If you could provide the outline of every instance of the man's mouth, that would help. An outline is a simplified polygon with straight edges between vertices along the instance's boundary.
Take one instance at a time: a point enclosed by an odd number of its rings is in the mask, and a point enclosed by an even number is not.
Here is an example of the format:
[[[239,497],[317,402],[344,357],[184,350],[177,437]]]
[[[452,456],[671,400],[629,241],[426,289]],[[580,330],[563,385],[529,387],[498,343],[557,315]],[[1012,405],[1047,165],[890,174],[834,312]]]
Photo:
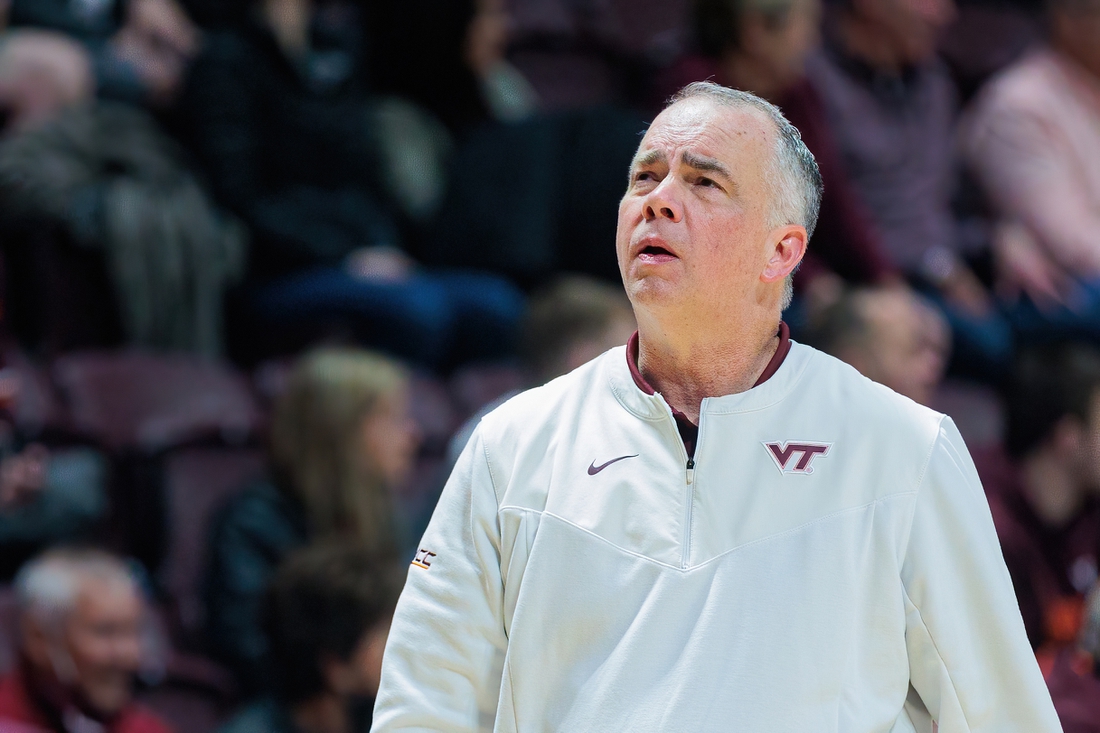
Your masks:
[[[672,253],[669,249],[657,244],[652,244],[646,246],[639,251],[637,258],[645,262],[654,264],[666,262],[677,259],[676,255]]]

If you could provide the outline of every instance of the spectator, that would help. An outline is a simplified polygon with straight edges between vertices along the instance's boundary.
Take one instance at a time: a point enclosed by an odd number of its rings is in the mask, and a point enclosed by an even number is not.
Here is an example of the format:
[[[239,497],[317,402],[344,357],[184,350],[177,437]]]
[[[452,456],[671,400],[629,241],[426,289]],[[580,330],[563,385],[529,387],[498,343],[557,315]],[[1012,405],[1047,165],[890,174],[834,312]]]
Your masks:
[[[199,47],[198,31],[174,0],[104,0],[100,2],[71,2],[67,0],[12,0],[11,24],[47,28],[68,34],[85,44],[92,55],[100,95],[116,101],[142,103],[163,107],[172,101],[179,89],[186,66]]]
[[[533,295],[523,328],[521,352],[529,387],[539,386],[573,370],[613,347],[625,344],[637,326],[629,303],[622,288],[583,276],[565,276]],[[453,467],[481,417],[519,392],[510,392],[484,407],[457,430],[448,447],[448,466]]]
[[[813,319],[807,341],[811,345],[852,365],[865,376],[925,405],[929,405],[942,379],[949,348],[947,327],[939,313],[907,290],[899,289],[858,289],[847,292]]]
[[[346,545],[313,548],[289,559],[277,575],[266,597],[265,614],[276,693],[247,708],[222,728],[220,733],[348,733],[369,730],[381,668],[381,659],[393,610],[403,579],[403,568]]]
[[[805,78],[805,59],[819,44],[820,0],[695,0],[692,10],[699,55],[684,58],[670,73],[669,91],[674,91],[691,82],[712,79],[721,84],[755,93],[777,104],[799,131],[818,163],[826,189],[810,252],[800,268],[799,285],[806,285],[826,267],[851,282],[874,283],[897,278],[896,271],[885,254],[880,235],[851,186],[820,96]]]
[[[312,4],[306,0],[252,0],[250,19],[238,29],[213,34],[193,69],[183,103],[191,143],[220,200],[249,224],[253,237],[250,259],[250,282],[242,301],[251,356],[286,348],[280,341],[289,333],[340,325],[360,340],[433,367],[445,367],[460,359],[497,355],[511,348],[512,332],[523,308],[521,296],[510,284],[491,277],[465,273],[422,273],[400,248],[398,229],[378,183],[379,160],[369,122],[360,28],[353,3]]]
[[[343,539],[382,555],[394,555],[408,548],[394,518],[390,491],[410,472],[419,441],[418,431],[408,414],[407,378],[401,367],[382,357],[350,350],[322,350],[306,355],[295,368],[288,386],[276,404],[271,432],[272,479],[256,484],[231,501],[217,522],[210,547],[205,589],[208,640],[212,651],[235,670],[246,689],[254,692],[269,687],[268,645],[260,624],[261,595],[285,556],[312,542]]]
[[[226,288],[240,278],[244,257],[244,237],[239,224],[222,216],[184,165],[180,149],[163,134],[148,114],[123,104],[101,103],[71,110],[44,125],[9,139],[0,150],[0,181],[8,296],[14,329],[24,343],[37,348],[45,342],[57,349],[114,346],[119,340],[147,347],[192,351],[210,357],[222,351],[222,303]],[[95,320],[90,312],[111,314],[101,320],[120,323],[121,336],[108,327],[91,343],[70,343],[42,326],[76,292],[93,289],[98,272],[108,274],[106,288],[84,305],[75,300],[58,318],[61,330],[72,331],[72,321]],[[80,259],[72,289],[56,283],[64,280],[61,263]]]
[[[1100,583],[1091,590],[1086,603],[1084,624],[1077,645],[1060,653],[1046,674],[1048,686],[1065,733],[1100,733],[1100,681],[1095,673],[1100,666]]]
[[[17,668],[0,682],[0,730],[73,732],[80,731],[102,731],[106,733],[169,733],[164,722],[132,703],[132,687],[142,662],[143,601],[125,563],[103,552],[84,550],[53,550],[30,562],[18,575],[16,585],[20,622],[20,660]]]
[[[946,67],[935,58],[936,44],[945,26],[955,16],[955,0],[847,0],[827,19],[824,51],[813,56],[807,66],[808,78],[822,98],[849,177],[882,235],[885,249],[894,265],[916,282],[943,308],[954,333],[953,365],[970,376],[996,381],[1010,363],[1013,346],[1011,329],[997,311],[990,294],[963,258],[986,244],[969,236],[969,229],[957,225],[951,206],[957,183],[954,135],[956,93]]]
[[[19,30],[2,33],[0,40],[0,135],[16,134],[36,127],[54,118],[64,110],[88,103],[95,94],[95,84],[90,59],[84,49],[77,43],[60,34],[34,30]]]
[[[1052,326],[1084,327],[1086,335],[1100,338],[1100,244],[1094,235],[1100,228],[1100,42],[1100,0],[1050,0],[1048,7],[1048,41],[995,78],[982,92],[963,127],[963,150],[1004,225],[995,242],[1001,273],[1001,287],[1011,295],[1027,295],[1015,316],[1019,330],[1049,334]]]
[[[1100,548],[1100,351],[1072,344],[1056,349],[1028,350],[1021,354],[1007,398],[1007,437],[1004,449],[975,452],[975,461],[987,493],[1008,569],[1012,578],[1031,645],[1047,653],[1071,643],[1080,629],[1083,595],[1096,581]]]
[[[51,451],[39,444],[32,444],[0,460],[0,579],[9,579],[24,561],[51,545],[85,539],[105,516],[107,508],[106,486],[107,468],[103,457],[90,449],[75,449]]]

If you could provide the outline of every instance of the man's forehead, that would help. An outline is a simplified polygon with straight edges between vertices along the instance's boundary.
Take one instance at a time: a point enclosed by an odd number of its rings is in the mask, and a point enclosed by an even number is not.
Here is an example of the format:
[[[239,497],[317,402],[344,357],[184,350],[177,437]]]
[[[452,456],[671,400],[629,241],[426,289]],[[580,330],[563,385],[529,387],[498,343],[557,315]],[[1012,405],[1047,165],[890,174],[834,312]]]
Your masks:
[[[759,154],[768,148],[772,134],[770,121],[760,111],[747,107],[724,105],[702,98],[691,98],[673,104],[660,113],[646,132],[635,156],[635,162],[657,159],[667,160],[680,156],[685,151],[721,160]]]

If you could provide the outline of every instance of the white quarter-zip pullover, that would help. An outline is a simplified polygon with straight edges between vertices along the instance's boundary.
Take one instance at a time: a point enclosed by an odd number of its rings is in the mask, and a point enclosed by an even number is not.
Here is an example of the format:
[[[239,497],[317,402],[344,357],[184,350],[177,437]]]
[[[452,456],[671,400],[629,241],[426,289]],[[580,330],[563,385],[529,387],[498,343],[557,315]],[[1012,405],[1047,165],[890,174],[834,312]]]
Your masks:
[[[609,733],[743,731],[747,733],[925,733],[937,719],[940,732],[1052,733],[1061,729],[1023,628],[982,489],[961,437],[951,420],[864,378],[844,363],[796,343],[772,378],[744,393],[703,400],[692,468],[666,401],[638,389],[621,346],[566,376],[513,398],[483,419],[450,478],[409,573],[387,644],[373,730]]]

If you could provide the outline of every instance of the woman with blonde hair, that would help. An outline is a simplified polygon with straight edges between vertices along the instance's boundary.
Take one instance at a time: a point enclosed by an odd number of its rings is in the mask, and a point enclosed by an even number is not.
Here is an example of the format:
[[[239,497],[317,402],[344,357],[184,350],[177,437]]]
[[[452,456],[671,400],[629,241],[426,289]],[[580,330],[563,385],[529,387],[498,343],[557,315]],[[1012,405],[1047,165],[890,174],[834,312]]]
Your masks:
[[[419,443],[419,432],[408,411],[408,376],[403,368],[386,357],[355,349],[323,349],[306,354],[296,366],[275,406],[270,443],[272,474],[230,501],[217,521],[209,550],[205,588],[207,639],[213,652],[235,671],[247,692],[266,688],[267,641],[260,626],[260,606],[265,589],[285,555],[306,545],[336,539],[352,542],[379,556],[399,554],[402,544],[394,515],[391,490],[408,475]]]

